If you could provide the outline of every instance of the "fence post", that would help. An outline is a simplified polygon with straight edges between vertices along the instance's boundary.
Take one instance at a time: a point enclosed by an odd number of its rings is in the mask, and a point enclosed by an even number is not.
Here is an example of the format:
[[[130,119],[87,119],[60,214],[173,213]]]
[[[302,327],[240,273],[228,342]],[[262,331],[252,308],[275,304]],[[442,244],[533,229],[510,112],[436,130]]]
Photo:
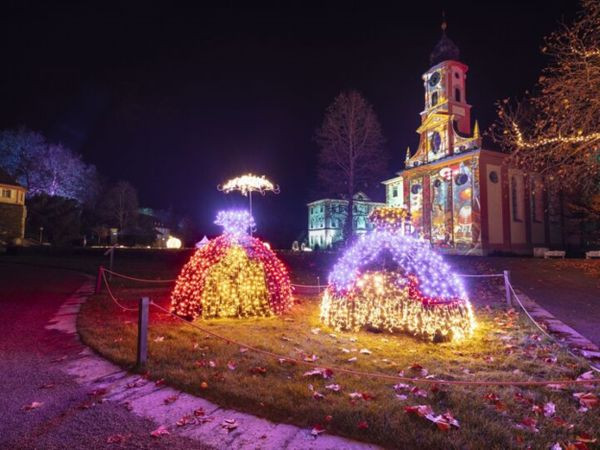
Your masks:
[[[98,269],[98,271],[96,281],[95,294],[99,294],[101,290],[102,285],[103,267],[101,264]]]
[[[145,367],[147,360],[148,334],[149,301],[149,297],[142,297],[139,301],[138,333],[137,356],[136,366],[139,368]]]
[[[510,287],[510,271],[504,269],[503,273],[504,277],[505,293],[507,306],[512,306],[512,299]]]

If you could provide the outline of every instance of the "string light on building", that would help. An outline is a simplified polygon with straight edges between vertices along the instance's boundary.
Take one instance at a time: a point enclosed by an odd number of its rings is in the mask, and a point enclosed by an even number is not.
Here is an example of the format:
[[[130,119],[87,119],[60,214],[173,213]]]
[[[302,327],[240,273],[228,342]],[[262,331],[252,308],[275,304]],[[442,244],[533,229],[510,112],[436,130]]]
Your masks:
[[[290,280],[286,267],[262,241],[246,234],[255,222],[247,211],[223,211],[218,214],[216,223],[224,227],[224,233],[197,250],[181,271],[171,296],[171,311],[183,317],[191,319],[197,318],[269,316],[283,313],[291,308],[293,302]]]
[[[426,241],[409,236],[404,225],[410,220],[409,213],[401,208],[386,208],[371,214],[377,228],[363,237],[348,250],[336,264],[329,277],[329,284],[322,298],[320,317],[324,323],[338,330],[357,330],[364,327],[369,327],[392,332],[403,331],[431,340],[458,340],[472,335],[475,324],[474,316],[465,290],[460,280],[438,254],[434,252]]]

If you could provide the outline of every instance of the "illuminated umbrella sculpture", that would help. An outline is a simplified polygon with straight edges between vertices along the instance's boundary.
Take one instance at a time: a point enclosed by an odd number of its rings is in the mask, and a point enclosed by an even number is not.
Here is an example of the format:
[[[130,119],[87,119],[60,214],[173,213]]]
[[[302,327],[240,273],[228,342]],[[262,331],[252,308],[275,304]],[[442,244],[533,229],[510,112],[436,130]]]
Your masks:
[[[249,200],[249,210],[251,216],[252,214],[252,193],[257,192],[264,196],[268,191],[278,195],[280,191],[279,186],[274,184],[264,176],[258,176],[251,173],[244,175],[228,180],[225,184],[216,186],[218,190],[227,193],[238,191],[244,196],[248,196]]]

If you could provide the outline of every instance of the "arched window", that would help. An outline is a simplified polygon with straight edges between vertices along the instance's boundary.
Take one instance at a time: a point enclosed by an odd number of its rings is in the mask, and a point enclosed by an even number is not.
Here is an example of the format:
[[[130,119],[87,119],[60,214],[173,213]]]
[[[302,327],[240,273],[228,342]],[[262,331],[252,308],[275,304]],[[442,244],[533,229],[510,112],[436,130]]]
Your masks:
[[[431,105],[432,107],[436,105],[438,102],[438,92],[436,91],[437,92],[433,92],[431,96]]]

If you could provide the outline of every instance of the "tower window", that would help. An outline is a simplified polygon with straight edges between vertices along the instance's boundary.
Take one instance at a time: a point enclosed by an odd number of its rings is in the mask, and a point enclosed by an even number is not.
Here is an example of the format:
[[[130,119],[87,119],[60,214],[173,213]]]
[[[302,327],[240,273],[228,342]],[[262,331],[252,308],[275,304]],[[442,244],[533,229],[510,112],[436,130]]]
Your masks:
[[[397,187],[394,187],[393,190],[393,197],[397,197],[398,195],[398,191]]]
[[[460,102],[461,102],[461,92],[459,88],[455,88],[455,101]]]
[[[455,72],[454,74],[456,79],[458,79],[460,76],[459,72]]]
[[[437,104],[438,100],[438,92],[433,92],[431,96],[431,106],[435,106]]]

